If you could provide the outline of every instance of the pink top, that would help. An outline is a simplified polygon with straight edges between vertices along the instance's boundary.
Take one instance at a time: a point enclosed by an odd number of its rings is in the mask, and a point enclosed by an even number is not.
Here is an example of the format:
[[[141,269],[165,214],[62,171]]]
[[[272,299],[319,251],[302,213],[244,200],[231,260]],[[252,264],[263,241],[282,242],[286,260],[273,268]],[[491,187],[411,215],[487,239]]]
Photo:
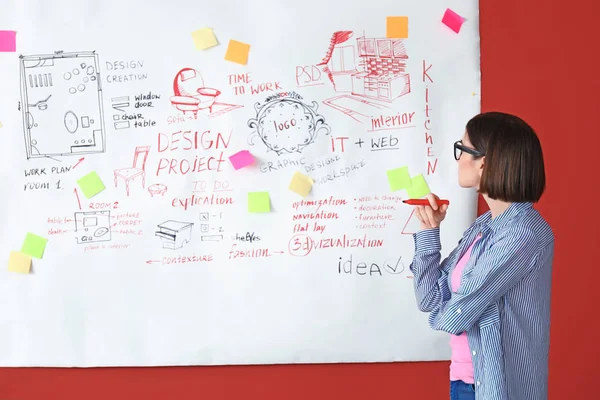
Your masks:
[[[450,368],[450,380],[461,380],[466,383],[474,384],[474,377],[472,361],[470,350],[467,338],[466,332],[463,332],[459,335],[451,335],[450,343],[452,354]],[[451,288],[452,292],[456,292],[460,284],[462,273],[470,257],[473,246],[480,239],[479,234],[456,265],[451,277]]]

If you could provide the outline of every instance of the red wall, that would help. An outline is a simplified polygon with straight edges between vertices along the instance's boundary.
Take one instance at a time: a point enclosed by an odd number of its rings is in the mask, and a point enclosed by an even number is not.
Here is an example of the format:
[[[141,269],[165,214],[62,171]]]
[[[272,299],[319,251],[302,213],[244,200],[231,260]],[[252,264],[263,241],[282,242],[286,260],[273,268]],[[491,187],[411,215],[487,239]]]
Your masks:
[[[550,400],[597,398],[600,379],[599,287],[598,206],[588,202],[594,184],[600,181],[597,174],[592,175],[594,154],[598,152],[598,124],[596,118],[600,113],[600,69],[598,52],[600,7],[597,0],[574,0],[567,2],[540,0],[481,0],[482,110],[499,110],[516,113],[532,124],[541,138],[545,153],[549,189],[538,206],[553,228],[556,235],[550,361]],[[0,369],[0,399],[30,400],[157,399],[298,399],[343,399],[347,400],[416,398],[423,400],[448,398],[448,362],[353,365],[298,365],[284,366],[88,369]],[[569,204],[568,194],[581,200],[584,204]]]

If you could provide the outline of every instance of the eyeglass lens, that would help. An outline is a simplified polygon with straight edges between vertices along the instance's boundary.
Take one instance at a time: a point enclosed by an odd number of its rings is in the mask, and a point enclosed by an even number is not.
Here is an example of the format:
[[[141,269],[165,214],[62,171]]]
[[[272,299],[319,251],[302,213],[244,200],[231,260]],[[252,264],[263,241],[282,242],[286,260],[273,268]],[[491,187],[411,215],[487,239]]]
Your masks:
[[[456,147],[454,147],[454,156],[456,160],[459,160],[462,153],[462,150]]]

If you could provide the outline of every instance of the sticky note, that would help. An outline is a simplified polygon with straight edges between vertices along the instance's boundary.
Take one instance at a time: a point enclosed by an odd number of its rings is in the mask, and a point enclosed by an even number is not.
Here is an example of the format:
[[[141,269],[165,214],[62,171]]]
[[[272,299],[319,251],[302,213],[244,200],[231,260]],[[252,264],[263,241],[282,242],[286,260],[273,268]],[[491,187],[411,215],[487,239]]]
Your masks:
[[[443,17],[442,22],[455,32],[459,33],[461,27],[464,21],[465,21],[463,17],[448,8],[445,12]]]
[[[21,273],[25,274],[30,273],[32,260],[30,255],[24,254],[20,252],[12,251],[10,254],[8,264],[8,270],[11,272]]]
[[[307,196],[311,190],[314,182],[311,178],[299,172],[295,172],[290,183],[289,188],[291,190],[303,197]]]
[[[253,164],[255,160],[251,153],[247,150],[243,150],[236,153],[229,157],[230,161],[232,164],[235,170],[237,170],[246,166]]]
[[[95,171],[86,175],[78,180],[77,182],[81,189],[84,194],[88,199],[92,197],[105,189],[105,187],[102,181]]]
[[[386,19],[386,38],[408,38],[408,16],[388,16]]]
[[[407,167],[403,167],[390,170],[387,171],[388,183],[389,181],[391,191],[401,190],[410,188],[412,183],[410,175]]]
[[[240,64],[245,65],[247,64],[248,56],[250,48],[250,45],[245,43],[234,40],[230,40],[228,46],[225,57],[225,60]]]
[[[257,213],[270,212],[270,198],[268,192],[248,192],[248,211],[251,213]]]
[[[0,30],[0,52],[16,52],[16,31],[10,31]]]
[[[195,46],[197,50],[203,50],[217,45],[218,43],[217,39],[212,28],[203,28],[192,32],[192,36]]]
[[[40,259],[43,257],[43,256],[48,239],[42,237],[32,233],[27,233],[21,249],[21,253]]]
[[[407,189],[407,193],[410,198],[421,198],[430,193],[430,190],[426,181],[422,174],[414,176],[411,180],[411,186]]]

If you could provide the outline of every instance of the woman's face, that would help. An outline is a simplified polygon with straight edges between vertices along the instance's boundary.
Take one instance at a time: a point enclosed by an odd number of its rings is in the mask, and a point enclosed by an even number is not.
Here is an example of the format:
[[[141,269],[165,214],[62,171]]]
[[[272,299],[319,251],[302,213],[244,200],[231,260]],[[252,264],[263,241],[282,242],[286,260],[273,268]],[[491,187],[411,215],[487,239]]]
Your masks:
[[[462,153],[458,161],[457,160],[458,165],[459,185],[464,188],[474,188],[479,189],[479,185],[483,169],[485,157],[476,158],[472,155],[466,152],[462,152]],[[465,132],[462,139],[462,144],[467,147],[474,148],[468,137],[467,131]]]

